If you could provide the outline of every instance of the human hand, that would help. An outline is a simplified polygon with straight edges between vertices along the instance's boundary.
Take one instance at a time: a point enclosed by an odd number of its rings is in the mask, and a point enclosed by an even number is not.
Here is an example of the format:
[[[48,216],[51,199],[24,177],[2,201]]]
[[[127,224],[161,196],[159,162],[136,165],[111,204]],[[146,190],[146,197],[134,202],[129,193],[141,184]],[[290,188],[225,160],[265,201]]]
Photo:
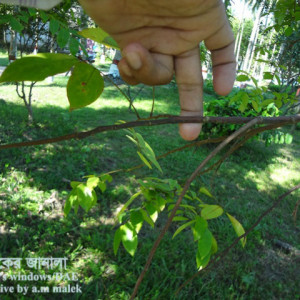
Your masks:
[[[213,82],[215,91],[221,95],[226,95],[231,91],[235,78],[234,37],[228,22],[222,0],[95,0],[79,0],[82,6],[101,28],[107,32],[117,41],[121,48],[123,57],[118,65],[120,73],[123,79],[130,84],[143,83],[149,85],[159,85],[169,83],[175,73],[179,93],[182,116],[198,116],[203,114],[203,93],[202,89],[203,83],[199,49],[199,42],[204,41],[206,46],[211,52],[213,71]],[[185,140],[192,140],[197,138],[202,128],[202,124],[180,124],[180,134]]]

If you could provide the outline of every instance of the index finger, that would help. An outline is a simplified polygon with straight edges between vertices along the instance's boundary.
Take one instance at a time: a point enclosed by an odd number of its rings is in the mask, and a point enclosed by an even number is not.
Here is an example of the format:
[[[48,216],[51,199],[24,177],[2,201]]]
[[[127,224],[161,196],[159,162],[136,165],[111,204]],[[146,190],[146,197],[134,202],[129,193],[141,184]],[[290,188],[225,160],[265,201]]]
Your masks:
[[[174,62],[176,80],[179,94],[181,110],[181,116],[203,116],[203,82],[199,48],[198,47],[194,49],[175,57],[175,64]],[[179,131],[182,138],[186,140],[193,140],[197,138],[200,133],[202,128],[202,124],[198,123],[189,123],[185,124],[179,124]]]

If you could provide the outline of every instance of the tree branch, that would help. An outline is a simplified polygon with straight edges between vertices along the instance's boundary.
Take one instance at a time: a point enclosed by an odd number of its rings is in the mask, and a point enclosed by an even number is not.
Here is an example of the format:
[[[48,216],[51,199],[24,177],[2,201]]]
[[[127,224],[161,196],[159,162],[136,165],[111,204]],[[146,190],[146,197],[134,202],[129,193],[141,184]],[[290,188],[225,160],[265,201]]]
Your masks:
[[[150,265],[154,255],[161,241],[169,228],[176,213],[181,203],[183,198],[188,190],[193,180],[197,177],[199,173],[210,160],[215,156],[234,139],[237,138],[246,132],[250,128],[259,122],[261,118],[255,118],[239,129],[227,138],[214,149],[202,162],[187,180],[179,197],[168,219],[159,236],[156,240],[150,252],[143,270],[140,275],[137,281],[133,292],[130,299],[133,300],[137,293],[139,287]]]
[[[281,203],[281,201],[293,192],[300,188],[300,184],[299,184],[294,187],[282,195],[277,198],[274,202],[272,206],[267,209],[257,220],[244,234],[235,239],[235,241],[229,246],[217,255],[216,255],[214,259],[211,260],[207,266],[196,273],[179,287],[175,293],[176,296],[180,291],[183,288],[187,285],[202,272],[205,271],[212,266],[214,266],[221,261],[240,240],[248,236],[250,232],[252,232],[255,227],[260,223],[262,219],[268,215],[271,211]]]
[[[100,126],[88,131],[79,132],[57,137],[40,140],[25,142],[4,145],[0,145],[0,150],[3,149],[17,148],[31,146],[47,144],[59,142],[68,140],[77,139],[83,139],[88,137],[102,132],[113,131],[129,128],[148,126],[148,127],[169,124],[192,123],[205,123],[228,124],[245,124],[256,118],[252,117],[184,117],[168,115],[168,118],[158,119],[154,116],[153,119],[145,120],[141,120],[135,121],[114,125]],[[290,116],[270,117],[259,117],[255,119],[257,120],[256,124],[279,124],[284,125],[291,124],[295,124],[300,122],[300,115],[294,115]]]

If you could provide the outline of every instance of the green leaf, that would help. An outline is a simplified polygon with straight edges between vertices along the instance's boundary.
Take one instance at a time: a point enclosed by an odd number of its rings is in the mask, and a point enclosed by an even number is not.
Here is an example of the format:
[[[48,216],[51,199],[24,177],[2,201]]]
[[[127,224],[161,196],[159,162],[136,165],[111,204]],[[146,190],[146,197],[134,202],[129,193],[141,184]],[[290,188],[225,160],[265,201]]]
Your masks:
[[[80,184],[76,189],[77,193],[77,195],[79,202],[79,204],[87,213],[93,205],[94,205],[97,200],[97,197],[95,200],[95,196],[96,196],[90,188],[84,184]]]
[[[72,55],[76,56],[77,52],[78,53],[80,45],[79,41],[75,38],[72,37],[70,40],[69,44],[69,48]]]
[[[101,94],[103,90],[104,86],[104,81],[99,71],[92,66],[83,62],[81,62],[76,64],[71,76],[68,82],[67,89],[67,94],[70,105],[70,110],[72,110],[84,107],[94,102]]]
[[[245,233],[245,231],[242,225],[232,216],[228,213],[226,213],[238,237],[239,237]],[[245,247],[246,241],[246,237],[245,237],[240,240],[240,241],[242,245],[242,247]]]
[[[211,254],[215,254],[218,250],[217,242],[215,238],[214,237],[213,235],[212,238],[212,243]]]
[[[36,55],[30,55],[17,60],[10,64],[4,71],[0,78],[0,82],[7,82],[30,81],[41,81],[50,76],[69,71],[72,66],[77,62],[77,59],[72,56],[63,54],[45,53],[41,53]]]
[[[24,28],[24,27],[16,18],[12,17],[13,18],[10,18],[9,22],[12,29],[20,33],[21,33]]]
[[[144,156],[141,152],[137,151],[137,153],[142,161],[148,168],[152,169],[152,166],[151,165]]]
[[[179,227],[175,232],[172,238],[173,239],[182,231],[186,228],[190,226],[196,222],[196,220],[192,220],[192,221],[186,223]]]
[[[94,189],[96,186],[97,188],[97,186],[99,182],[99,178],[95,176],[96,177],[91,177],[87,180],[87,184],[86,184],[90,189]]]
[[[122,239],[122,235],[123,235],[121,230],[120,229],[120,228],[116,230],[114,237],[113,248],[115,256],[116,255],[118,251],[119,246]]]
[[[268,72],[264,72],[263,79],[268,80],[273,80],[274,75],[272,73]]]
[[[136,210],[138,211],[132,211],[130,214],[130,221],[131,223],[135,229],[137,233],[139,232],[143,224],[144,219],[143,216],[143,215],[140,210]]]
[[[285,143],[287,144],[291,144],[293,140],[293,136],[292,135],[287,133],[286,135],[285,133]]]
[[[137,248],[138,243],[138,239],[137,234],[134,228],[130,223],[126,223],[120,227],[120,229],[122,233],[122,242],[125,249],[131,256],[134,256],[135,252]]]
[[[212,246],[213,237],[210,231],[206,228],[206,230],[198,241],[198,251],[200,259],[202,260],[210,253]]]
[[[145,207],[150,217],[153,221],[153,222],[157,222],[156,221],[158,217],[158,213],[156,208],[150,203],[146,203]]]
[[[252,105],[255,110],[255,111],[259,113],[260,109],[259,105],[258,104],[255,100],[252,100]]]
[[[181,216],[175,216],[172,221],[175,221],[173,222],[178,221],[184,221],[188,220],[188,218]]]
[[[199,189],[199,193],[202,193],[210,197],[210,198],[214,198],[210,192],[208,191],[209,190],[204,187],[202,187]]]
[[[195,224],[192,226],[191,227],[193,233],[194,239],[194,241],[198,241],[203,235],[208,225],[206,220],[204,218],[197,216],[195,220],[196,220]]]
[[[277,81],[278,85],[281,85],[281,81],[279,76],[276,74],[274,75]]]
[[[250,79],[247,75],[241,74],[242,75],[238,75],[236,78],[236,80],[240,82],[249,81]]]
[[[127,201],[119,212],[116,217],[117,220],[121,214],[129,207],[132,203],[141,193],[141,191],[138,192],[131,196],[129,200]]]
[[[104,174],[100,176],[100,179],[103,181],[109,181],[107,182],[111,183],[113,179],[111,175],[107,174]]]
[[[102,193],[104,193],[106,189],[106,183],[102,181],[99,181],[98,186],[100,189]]]
[[[77,33],[84,37],[95,41],[102,44],[112,47],[116,49],[120,49],[116,41],[108,35],[105,31],[100,28],[87,28]]]
[[[293,31],[292,27],[288,27],[285,31],[284,33],[286,37],[288,37],[292,35],[293,33]]]
[[[59,27],[59,22],[57,20],[53,19],[51,19],[50,22],[49,29],[50,31],[53,35],[58,31]]]
[[[261,105],[263,106],[261,107],[265,107],[274,102],[274,100],[272,99],[267,99],[263,101]]]
[[[49,17],[44,11],[40,10],[39,12],[40,16],[44,23],[46,23],[48,21]]]
[[[249,97],[247,93],[244,93],[241,98],[242,98],[242,102],[240,106],[239,105],[239,110],[242,112],[244,112],[246,109],[248,105],[249,99]]]
[[[69,195],[66,201],[64,208],[64,216],[67,217],[70,211],[73,206],[74,203],[77,199],[77,194],[76,190],[73,190]]]
[[[57,42],[60,48],[64,48],[68,43],[70,37],[70,33],[68,29],[64,28],[60,29],[57,35]]]
[[[77,188],[78,185],[82,184],[82,182],[72,181],[71,184],[70,184],[73,189]]]
[[[148,214],[145,210],[141,209],[140,212],[142,213],[144,221],[145,220],[153,229],[154,227],[154,223],[151,218],[150,218]]]
[[[201,211],[201,217],[207,220],[210,219],[216,218],[222,215],[224,211],[223,211],[222,207],[221,207],[217,205],[205,205],[203,209]]]
[[[196,258],[197,268],[200,270],[206,267],[208,264],[209,263],[211,254],[209,253],[206,257],[202,258],[201,257],[200,253],[201,252],[197,251]]]

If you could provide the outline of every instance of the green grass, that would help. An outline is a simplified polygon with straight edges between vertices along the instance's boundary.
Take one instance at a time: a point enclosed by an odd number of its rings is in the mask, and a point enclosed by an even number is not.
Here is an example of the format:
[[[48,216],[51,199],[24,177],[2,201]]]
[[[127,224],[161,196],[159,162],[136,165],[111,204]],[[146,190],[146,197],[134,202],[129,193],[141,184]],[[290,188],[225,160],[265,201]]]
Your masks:
[[[160,161],[164,174],[144,168],[128,173],[117,173],[105,193],[99,196],[98,205],[87,214],[80,211],[77,217],[72,212],[66,220],[62,213],[63,204],[70,190],[69,180],[81,180],[84,175],[106,172],[122,168],[129,168],[140,163],[135,147],[125,136],[125,132],[107,132],[79,141],[68,141],[48,145],[0,151],[0,257],[68,257],[68,273],[74,272],[78,275],[83,295],[59,294],[0,295],[0,299],[128,299],[152,245],[167,217],[163,212],[154,230],[146,227],[142,230],[137,253],[133,259],[121,246],[117,256],[113,255],[113,217],[117,208],[126,201],[137,190],[137,179],[150,175],[176,179],[182,184],[198,165],[213,149],[212,145],[175,153]],[[295,299],[299,297],[296,257],[275,247],[275,239],[286,242],[299,249],[300,243],[298,230],[292,219],[292,214],[300,193],[296,192],[290,196],[249,235],[245,250],[238,246],[217,266],[196,279],[180,293],[177,299]],[[196,192],[201,185],[209,188],[216,200],[203,197],[206,202],[220,204],[248,229],[262,212],[269,207],[274,199],[300,181],[300,130],[294,132],[294,142],[290,145],[272,145],[267,148],[258,140],[251,141],[224,162],[217,174],[211,173],[197,178],[192,187]],[[98,101],[86,108],[69,113],[65,88],[68,77],[56,77],[53,83],[42,82],[37,84],[33,91],[35,124],[30,127],[26,126],[26,109],[15,93],[13,85],[0,85],[0,144],[52,137],[114,123],[119,120],[135,120],[135,115],[129,110],[127,101],[109,84]],[[196,272],[195,253],[196,249],[190,232],[185,231],[172,241],[172,234],[178,225],[173,225],[162,242],[140,289],[138,299],[175,299],[174,292],[184,280]],[[188,143],[179,138],[177,125],[137,128],[158,155]],[[175,86],[171,85],[156,88],[155,114],[179,114],[178,98]],[[235,234],[225,217],[210,222],[210,228],[218,240],[219,250],[225,249],[235,238]],[[146,87],[134,102],[142,117],[147,117],[151,108],[152,89]],[[39,281],[34,283],[6,282],[5,285],[54,286],[60,283]],[[23,266],[21,273],[29,273],[30,269]],[[209,95],[205,95],[207,101],[213,98]],[[45,271],[50,275],[55,271]]]

